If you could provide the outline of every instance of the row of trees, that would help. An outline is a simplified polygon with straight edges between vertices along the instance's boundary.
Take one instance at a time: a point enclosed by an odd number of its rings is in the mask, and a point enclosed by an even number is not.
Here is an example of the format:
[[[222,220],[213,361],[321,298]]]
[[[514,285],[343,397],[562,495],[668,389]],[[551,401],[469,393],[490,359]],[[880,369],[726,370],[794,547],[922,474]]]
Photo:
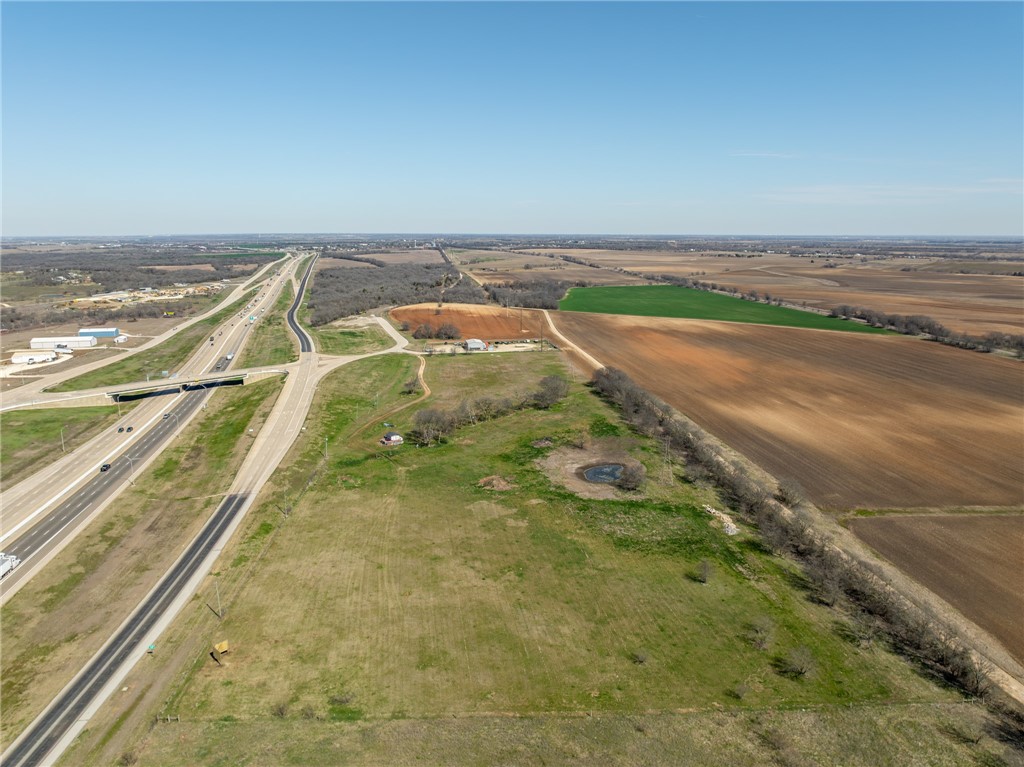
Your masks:
[[[461,338],[461,332],[458,327],[451,323],[447,322],[435,327],[429,323],[424,323],[416,327],[412,334],[413,338],[418,339],[427,339],[456,340]],[[403,323],[402,330],[408,330],[408,323]]]
[[[831,310],[830,316],[845,319],[857,319],[879,328],[884,328],[908,335],[927,335],[933,340],[956,347],[984,352],[990,352],[996,349],[1002,349],[1013,352],[1016,356],[1024,358],[1024,335],[993,332],[980,337],[952,331],[930,317],[919,315],[910,316],[886,313],[868,308],[839,305]]]
[[[510,281],[486,285],[484,289],[491,300],[500,305],[530,308],[557,309],[559,301],[563,298],[570,287],[583,287],[589,284],[584,281],[528,280],[530,281]]]
[[[546,409],[560,401],[568,394],[569,384],[563,377],[552,375],[541,379],[537,391],[515,398],[486,396],[471,400],[463,400],[455,410],[429,408],[418,411],[414,416],[411,436],[418,445],[427,445],[445,440],[461,427],[497,418],[519,410],[530,408]]]
[[[338,267],[319,270],[309,290],[309,305],[312,325],[319,326],[342,317],[362,313],[381,306],[400,305],[436,301],[443,290],[444,300],[453,303],[486,303],[487,297],[483,290],[471,280],[459,280],[459,271],[443,264],[384,264],[373,268]]]
[[[730,460],[723,448],[700,427],[675,413],[670,406],[642,389],[624,373],[611,367],[596,371],[591,385],[597,392],[618,406],[624,418],[639,432],[658,439],[685,458],[690,476],[705,478],[718,486],[731,505],[757,526],[764,544],[775,552],[792,556],[801,564],[817,600],[829,606],[844,598],[856,609],[859,629],[867,635],[883,632],[902,650],[918,659],[926,667],[973,695],[982,695],[990,688],[986,670],[941,617],[893,590],[878,564],[855,556],[837,547],[809,508],[805,507],[798,487],[789,482],[772,488],[739,459]],[[784,507],[778,500],[783,498],[792,508]]]

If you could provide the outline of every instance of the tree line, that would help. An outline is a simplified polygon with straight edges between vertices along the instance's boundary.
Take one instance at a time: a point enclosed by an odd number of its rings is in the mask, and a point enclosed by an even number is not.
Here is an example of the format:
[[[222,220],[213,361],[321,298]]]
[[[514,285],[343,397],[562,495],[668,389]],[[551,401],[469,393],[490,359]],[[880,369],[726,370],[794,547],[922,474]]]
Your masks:
[[[551,375],[541,379],[536,391],[516,397],[498,397],[486,396],[470,400],[465,399],[453,410],[427,408],[416,412],[413,418],[412,438],[418,445],[425,446],[435,442],[442,443],[461,427],[497,418],[527,408],[547,409],[566,397],[569,390],[569,383],[561,376]]]
[[[900,651],[919,661],[926,669],[975,696],[984,696],[991,688],[987,669],[940,615],[891,588],[881,566],[839,547],[805,501],[798,485],[791,481],[771,485],[737,457],[732,460],[720,444],[697,425],[675,412],[669,405],[642,389],[626,374],[614,368],[599,369],[590,383],[596,392],[617,406],[623,417],[637,432],[662,441],[668,449],[683,457],[690,477],[707,480],[719,488],[730,505],[755,525],[766,548],[778,554],[790,556],[801,565],[816,600],[833,607],[842,599],[853,610],[856,630],[865,640],[877,635],[888,637]]]

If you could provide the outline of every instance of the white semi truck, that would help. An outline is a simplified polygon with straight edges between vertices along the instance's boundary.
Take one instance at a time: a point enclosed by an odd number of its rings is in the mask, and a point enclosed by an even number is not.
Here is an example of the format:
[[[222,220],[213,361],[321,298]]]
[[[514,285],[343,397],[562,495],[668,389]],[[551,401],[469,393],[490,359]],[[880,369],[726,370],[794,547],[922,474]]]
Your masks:
[[[20,564],[21,560],[17,557],[0,552],[0,579],[6,576],[11,572]]]

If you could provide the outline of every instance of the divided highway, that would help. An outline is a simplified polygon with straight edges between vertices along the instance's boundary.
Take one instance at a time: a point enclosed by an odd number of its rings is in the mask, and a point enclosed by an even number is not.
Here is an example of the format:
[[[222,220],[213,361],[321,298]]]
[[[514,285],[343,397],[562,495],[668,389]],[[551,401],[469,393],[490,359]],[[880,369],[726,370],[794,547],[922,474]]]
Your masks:
[[[104,689],[138,659],[142,644],[197,574],[201,577],[203,564],[209,560],[221,539],[228,534],[297,434],[301,422],[276,408],[264,428],[268,433],[259,435],[230,492],[185,552],[103,648],[32,724],[19,737],[3,756],[3,767],[27,767],[52,763],[67,745],[62,739],[73,737],[93,704],[103,700]],[[208,392],[195,392],[182,395],[183,402],[152,428],[150,434],[131,449],[131,461],[144,460],[143,450],[153,451],[167,438],[181,416],[190,414],[205,398]],[[121,484],[125,471],[132,471],[131,463],[126,457],[112,462],[109,469],[90,481],[84,490],[92,501]],[[81,500],[77,497],[57,508],[61,514],[52,513],[16,543],[32,536],[36,544],[54,539],[68,524],[64,507]],[[294,319],[315,262],[315,257],[307,269],[286,319],[299,339],[301,352],[314,352],[312,340]],[[310,402],[316,383],[316,356],[307,354],[303,359],[302,383],[298,392],[302,402]],[[275,439],[273,427],[284,416],[286,439]],[[258,449],[261,444],[273,445],[270,456]],[[298,383],[290,380],[285,388],[292,390]]]
[[[206,558],[246,501],[246,495],[230,495],[222,503],[206,526],[136,611],[85,669],[75,678],[5,755],[3,761],[4,767],[28,767],[42,764],[47,755],[85,711],[116,670],[133,658],[147,634]]]

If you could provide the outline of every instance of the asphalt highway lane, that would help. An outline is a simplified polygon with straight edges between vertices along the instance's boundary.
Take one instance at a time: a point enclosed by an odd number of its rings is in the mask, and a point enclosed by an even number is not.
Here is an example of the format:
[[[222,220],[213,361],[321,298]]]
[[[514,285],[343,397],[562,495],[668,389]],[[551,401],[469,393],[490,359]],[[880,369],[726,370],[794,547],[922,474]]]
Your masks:
[[[140,649],[140,644],[181,588],[192,576],[245,503],[246,495],[231,495],[226,498],[198,536],[131,617],[86,668],[54,701],[43,715],[26,731],[4,757],[4,767],[30,767],[41,764],[49,752],[84,711],[114,673]]]

